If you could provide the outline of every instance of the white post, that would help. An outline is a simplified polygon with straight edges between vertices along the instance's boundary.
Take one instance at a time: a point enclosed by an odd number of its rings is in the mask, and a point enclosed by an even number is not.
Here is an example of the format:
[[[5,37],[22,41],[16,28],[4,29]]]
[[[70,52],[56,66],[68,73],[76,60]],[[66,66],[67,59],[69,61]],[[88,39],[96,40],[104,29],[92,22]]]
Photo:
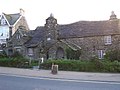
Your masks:
[[[42,56],[41,61],[42,64],[44,60],[44,59]]]

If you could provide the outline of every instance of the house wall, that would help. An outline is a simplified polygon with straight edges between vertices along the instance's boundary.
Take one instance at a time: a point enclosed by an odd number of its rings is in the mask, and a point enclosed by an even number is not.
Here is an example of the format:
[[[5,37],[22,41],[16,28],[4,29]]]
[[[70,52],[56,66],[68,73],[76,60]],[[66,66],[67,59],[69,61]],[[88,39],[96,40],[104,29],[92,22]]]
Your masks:
[[[9,38],[9,26],[5,25],[6,26],[0,26],[0,41],[1,45],[2,43],[6,43],[6,38]]]
[[[20,19],[15,25],[12,29],[12,35],[15,33],[19,26],[25,26],[26,30],[29,30],[29,28],[26,20],[24,16],[23,15]]]
[[[85,60],[89,60],[90,59],[94,56],[98,56],[98,50],[105,50],[106,53],[107,51],[115,48],[120,48],[120,35],[112,35],[112,44],[108,45],[105,45],[104,38],[104,36],[100,36],[88,37],[78,38],[74,38],[66,39],[80,46],[82,51],[80,58]]]
[[[89,60],[95,56],[98,56],[98,50],[104,50],[106,52],[112,49],[116,48],[120,49],[120,35],[112,35],[112,44],[106,45],[104,41],[104,36],[97,36],[91,37],[75,38],[70,38],[65,40],[68,41],[69,41],[78,45],[81,47],[81,54],[80,59],[85,60]],[[64,51],[64,58],[66,58],[66,54],[65,50],[67,46],[64,44],[60,42],[57,43],[50,48],[48,52],[48,59],[56,59],[56,55],[57,51],[58,48],[62,48]],[[45,55],[46,54],[42,55],[40,53],[40,47],[36,47],[32,49],[34,49],[34,54],[33,59],[37,59],[43,57],[45,58],[43,59],[47,59],[47,54]],[[27,55],[27,54],[28,53],[24,54]]]
[[[13,54],[16,50],[16,49],[20,49],[20,53],[24,56],[26,56],[26,46],[25,48],[24,43],[30,39],[28,36],[23,36],[19,33],[18,29],[13,36],[12,36],[10,40],[7,41],[7,47],[6,48],[8,55],[9,53],[8,52],[11,48],[13,50]],[[19,39],[18,37],[19,35]]]

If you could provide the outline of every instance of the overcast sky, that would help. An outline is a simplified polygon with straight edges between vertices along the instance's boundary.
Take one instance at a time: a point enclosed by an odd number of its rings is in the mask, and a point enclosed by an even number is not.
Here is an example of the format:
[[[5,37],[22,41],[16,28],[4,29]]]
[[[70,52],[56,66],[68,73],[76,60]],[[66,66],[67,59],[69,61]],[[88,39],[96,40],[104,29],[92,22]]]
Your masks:
[[[111,13],[111,11],[115,11],[115,13],[119,19],[120,17],[120,0],[0,0],[0,12],[1,14],[3,12],[7,14],[12,13],[18,13],[20,8],[24,9],[25,11],[25,16],[29,26],[31,30],[35,29],[38,26],[43,26],[45,23],[45,19],[50,16],[51,13],[53,13],[54,17],[58,20],[58,24],[67,24],[72,23],[77,21],[86,20],[84,21],[89,20],[89,21],[98,20],[108,20]]]

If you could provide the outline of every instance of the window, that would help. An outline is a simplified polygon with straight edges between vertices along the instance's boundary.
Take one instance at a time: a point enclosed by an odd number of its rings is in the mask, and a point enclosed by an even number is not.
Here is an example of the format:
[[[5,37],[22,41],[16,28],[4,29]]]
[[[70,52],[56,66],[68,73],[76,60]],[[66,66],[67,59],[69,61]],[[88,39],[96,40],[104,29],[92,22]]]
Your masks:
[[[105,51],[103,50],[98,50],[98,57],[99,59],[103,59],[105,54]]]
[[[18,33],[16,37],[18,39],[20,39],[21,37]]]
[[[6,39],[0,39],[0,43],[6,43]]]
[[[112,41],[111,36],[104,36],[104,41],[106,46],[107,45],[112,44]]]
[[[17,52],[21,52],[21,47],[17,46],[19,47],[14,47],[14,48]]]
[[[6,25],[6,23],[5,19],[1,19],[1,25]]]
[[[16,51],[21,52],[21,48],[16,48]]]
[[[0,27],[0,37],[5,38],[3,39],[9,38],[9,27],[5,26],[4,27]]]
[[[3,33],[1,33],[0,36],[3,36]]]
[[[33,55],[33,48],[28,48],[28,55],[31,56]]]

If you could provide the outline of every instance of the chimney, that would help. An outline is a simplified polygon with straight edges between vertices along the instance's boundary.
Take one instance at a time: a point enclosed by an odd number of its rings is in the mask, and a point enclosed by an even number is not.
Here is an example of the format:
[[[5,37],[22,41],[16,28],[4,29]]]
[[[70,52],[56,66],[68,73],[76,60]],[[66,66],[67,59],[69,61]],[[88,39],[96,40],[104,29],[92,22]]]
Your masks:
[[[20,9],[20,15],[24,16],[25,11],[21,8]]]
[[[117,19],[117,17],[114,12],[113,10],[111,13],[110,19],[108,20],[112,20]]]

